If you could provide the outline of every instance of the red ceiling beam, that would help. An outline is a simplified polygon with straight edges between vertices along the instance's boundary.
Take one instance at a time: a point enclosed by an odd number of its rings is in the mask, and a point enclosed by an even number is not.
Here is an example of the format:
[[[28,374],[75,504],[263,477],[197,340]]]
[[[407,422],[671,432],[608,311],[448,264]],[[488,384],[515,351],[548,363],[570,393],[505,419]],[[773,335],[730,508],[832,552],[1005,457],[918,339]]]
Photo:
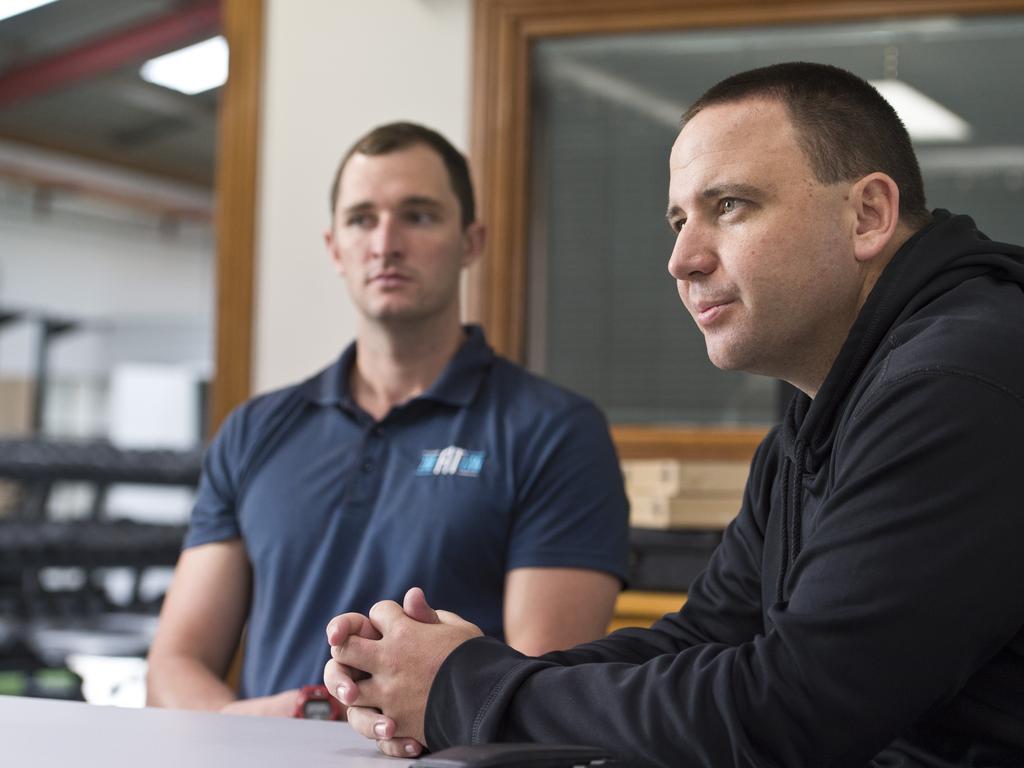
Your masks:
[[[17,68],[0,77],[0,109],[63,87],[114,71],[129,64],[138,63],[217,33],[220,29],[220,3],[207,1],[193,4],[80,46]]]

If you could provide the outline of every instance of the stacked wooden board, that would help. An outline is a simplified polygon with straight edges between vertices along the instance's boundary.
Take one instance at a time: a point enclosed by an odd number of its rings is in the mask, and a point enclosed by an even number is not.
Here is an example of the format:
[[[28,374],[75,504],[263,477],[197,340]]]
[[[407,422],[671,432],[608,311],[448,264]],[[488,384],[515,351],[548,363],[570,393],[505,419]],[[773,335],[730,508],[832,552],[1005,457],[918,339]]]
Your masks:
[[[632,526],[637,528],[717,530],[726,527],[739,511],[749,466],[746,461],[683,461],[667,459],[629,460],[621,462],[631,507],[630,520]]]

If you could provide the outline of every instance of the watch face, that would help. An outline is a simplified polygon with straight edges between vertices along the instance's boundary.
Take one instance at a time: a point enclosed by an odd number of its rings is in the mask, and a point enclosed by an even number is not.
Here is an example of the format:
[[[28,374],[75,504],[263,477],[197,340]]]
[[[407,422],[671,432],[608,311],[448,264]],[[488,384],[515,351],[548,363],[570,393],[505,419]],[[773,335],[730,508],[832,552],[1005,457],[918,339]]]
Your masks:
[[[332,707],[330,701],[318,700],[307,700],[303,705],[303,718],[310,719],[329,720],[333,719]]]

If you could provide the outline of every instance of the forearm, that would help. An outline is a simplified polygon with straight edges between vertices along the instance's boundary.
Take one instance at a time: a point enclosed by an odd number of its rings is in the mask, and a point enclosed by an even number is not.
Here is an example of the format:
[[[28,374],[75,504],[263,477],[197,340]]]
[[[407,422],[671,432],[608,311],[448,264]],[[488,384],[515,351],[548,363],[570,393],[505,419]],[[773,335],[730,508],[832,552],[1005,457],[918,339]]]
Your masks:
[[[183,654],[163,654],[150,658],[147,676],[147,706],[217,711],[237,699],[236,694],[228,685],[197,659]]]
[[[242,638],[244,618],[248,603],[249,565],[241,540],[211,543],[186,549],[179,560],[172,583],[165,598],[157,631],[148,655],[147,701],[150,705],[177,708],[215,710],[236,699],[235,692],[222,680]]]
[[[834,691],[817,701],[800,690],[801,675],[785,661],[788,651],[775,643],[732,648],[711,645],[677,654],[662,654],[642,664],[613,663],[558,666],[545,658],[528,660],[490,639],[472,640],[459,647],[442,666],[431,689],[425,722],[427,746],[435,750],[456,744],[519,741],[550,743],[582,743],[603,747],[646,766],[673,766],[850,765],[863,765],[887,740],[879,734],[893,713],[878,712],[881,728],[871,722],[878,707],[860,706],[872,702],[855,690]],[[724,762],[723,755],[734,755],[735,762]],[[785,675],[767,671],[786,667]],[[804,727],[814,721],[816,730]]]
[[[515,569],[509,573],[506,582],[504,614],[506,640],[510,646],[527,655],[538,656],[554,650],[570,648],[605,636],[621,581],[609,574],[588,569],[544,567]]]

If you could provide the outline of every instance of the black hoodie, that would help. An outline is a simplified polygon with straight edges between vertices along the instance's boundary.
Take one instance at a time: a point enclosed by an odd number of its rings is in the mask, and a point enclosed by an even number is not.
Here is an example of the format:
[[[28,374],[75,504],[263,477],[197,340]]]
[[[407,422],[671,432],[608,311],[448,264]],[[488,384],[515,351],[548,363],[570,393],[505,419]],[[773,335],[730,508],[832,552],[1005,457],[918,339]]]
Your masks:
[[[771,431],[755,455],[741,511],[680,612],[667,615],[649,630],[625,629],[597,642],[530,660],[492,639],[472,639],[445,660],[431,688],[424,725],[429,748],[497,741],[570,742],[603,746],[642,765],[798,767],[1024,765],[1024,249],[985,239],[969,218],[936,210],[933,223],[901,247],[871,292],[817,397],[796,396],[782,425]]]

